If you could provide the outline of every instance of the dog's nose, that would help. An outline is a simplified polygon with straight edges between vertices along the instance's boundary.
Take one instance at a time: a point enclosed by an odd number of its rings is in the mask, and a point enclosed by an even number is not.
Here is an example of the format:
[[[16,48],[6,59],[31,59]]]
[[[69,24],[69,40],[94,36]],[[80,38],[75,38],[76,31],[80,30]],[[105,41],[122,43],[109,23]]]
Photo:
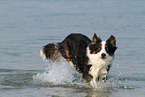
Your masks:
[[[105,55],[107,54],[103,53],[101,54],[102,58],[105,58],[107,56]]]

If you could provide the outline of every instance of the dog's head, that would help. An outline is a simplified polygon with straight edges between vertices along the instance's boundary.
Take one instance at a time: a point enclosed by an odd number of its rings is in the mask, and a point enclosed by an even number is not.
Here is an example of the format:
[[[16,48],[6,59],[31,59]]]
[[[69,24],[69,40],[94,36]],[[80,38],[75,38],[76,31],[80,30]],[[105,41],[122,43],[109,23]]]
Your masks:
[[[116,51],[117,47],[116,46],[116,40],[114,36],[112,34],[110,37],[107,41],[103,41],[98,37],[97,36],[95,33],[92,40],[92,42],[89,46],[90,54],[97,54],[100,58],[105,59],[109,56],[113,56],[115,51]]]

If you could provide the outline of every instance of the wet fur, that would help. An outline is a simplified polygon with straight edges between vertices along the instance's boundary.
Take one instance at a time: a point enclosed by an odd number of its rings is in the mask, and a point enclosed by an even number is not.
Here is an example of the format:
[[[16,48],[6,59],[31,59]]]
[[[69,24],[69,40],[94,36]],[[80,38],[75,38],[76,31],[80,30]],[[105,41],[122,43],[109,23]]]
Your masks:
[[[87,84],[89,82],[91,83],[89,84],[96,85],[96,80],[101,80],[105,79],[105,81],[107,77],[106,77],[109,70],[111,66],[111,63],[114,57],[114,53],[117,48],[116,45],[116,40],[114,36],[112,34],[110,37],[107,41],[102,41],[95,33],[92,40],[92,42],[87,36],[80,34],[70,34],[61,42],[56,44],[52,43],[48,44],[41,49],[40,53],[41,55],[44,59],[48,59],[53,61],[57,61],[58,60],[62,57],[64,57],[72,67],[74,69],[81,73],[84,80],[86,80]]]

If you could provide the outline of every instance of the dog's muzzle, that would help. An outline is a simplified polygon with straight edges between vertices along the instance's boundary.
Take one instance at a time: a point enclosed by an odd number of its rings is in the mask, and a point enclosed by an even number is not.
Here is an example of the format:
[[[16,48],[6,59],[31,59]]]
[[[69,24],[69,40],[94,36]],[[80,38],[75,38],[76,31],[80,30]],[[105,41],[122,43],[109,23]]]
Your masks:
[[[102,59],[105,59],[106,58],[106,54],[104,53],[102,53],[101,56]]]

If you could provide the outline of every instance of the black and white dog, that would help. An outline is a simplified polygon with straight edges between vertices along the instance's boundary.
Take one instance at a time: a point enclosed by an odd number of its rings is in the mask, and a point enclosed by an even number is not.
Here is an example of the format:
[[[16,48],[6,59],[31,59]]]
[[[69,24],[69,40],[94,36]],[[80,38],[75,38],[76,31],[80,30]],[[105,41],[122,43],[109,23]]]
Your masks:
[[[72,67],[75,71],[76,70],[82,74],[82,78],[88,83],[93,86],[95,86],[97,85],[96,81],[100,81],[104,80],[104,82],[107,78],[107,74],[111,66],[111,63],[114,57],[114,53],[117,48],[116,45],[116,40],[114,36],[112,34],[110,37],[107,41],[102,41],[95,33],[92,40],[92,42],[87,36],[80,34],[78,34],[74,33],[76,34],[71,34],[66,37],[62,42],[54,44],[55,43],[50,43],[45,46],[40,50],[40,54],[44,59],[48,59],[53,61],[53,62],[58,60],[62,57],[64,57]]]

